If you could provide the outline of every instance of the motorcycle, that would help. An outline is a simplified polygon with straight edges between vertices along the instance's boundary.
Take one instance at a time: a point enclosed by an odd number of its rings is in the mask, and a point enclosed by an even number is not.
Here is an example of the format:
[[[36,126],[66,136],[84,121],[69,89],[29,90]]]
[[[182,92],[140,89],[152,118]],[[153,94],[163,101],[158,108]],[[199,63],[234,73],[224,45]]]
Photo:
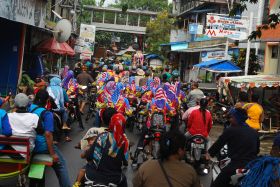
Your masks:
[[[96,110],[95,111],[96,107],[97,92],[97,88],[93,86],[89,86],[89,91],[88,95],[89,107],[86,117],[85,121],[86,120],[87,121],[95,116]]]
[[[203,136],[198,134],[193,136],[187,141],[186,150],[186,162],[190,164],[194,167],[198,174],[203,175],[207,174],[209,173],[208,166],[208,160],[206,159],[207,147],[207,139]]]
[[[159,159],[158,155],[160,144],[160,140],[164,132],[165,133],[166,132],[166,128],[164,124],[164,117],[163,113],[157,112],[152,115],[151,122],[151,127],[146,130],[146,134],[144,136],[143,145],[145,146],[141,147],[137,147],[133,157],[132,155],[131,157],[133,161],[132,166],[133,168],[137,168],[144,162],[150,159]],[[139,159],[143,161],[142,162],[140,161],[139,163]]]

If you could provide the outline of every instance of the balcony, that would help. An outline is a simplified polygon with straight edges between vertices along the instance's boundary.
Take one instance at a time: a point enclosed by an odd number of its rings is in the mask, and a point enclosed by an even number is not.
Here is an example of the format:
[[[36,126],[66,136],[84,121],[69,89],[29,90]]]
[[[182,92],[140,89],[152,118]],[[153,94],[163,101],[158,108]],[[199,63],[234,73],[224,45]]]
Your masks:
[[[180,10],[180,14],[187,12],[197,7],[206,3],[210,3],[215,4],[215,3],[220,4],[227,4],[227,0],[182,0],[181,3]]]

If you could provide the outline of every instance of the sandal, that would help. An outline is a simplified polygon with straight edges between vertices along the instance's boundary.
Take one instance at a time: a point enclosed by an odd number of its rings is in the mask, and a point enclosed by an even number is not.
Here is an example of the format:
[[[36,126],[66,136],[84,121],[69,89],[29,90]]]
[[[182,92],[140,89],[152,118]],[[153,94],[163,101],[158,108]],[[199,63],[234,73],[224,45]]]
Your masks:
[[[67,142],[69,142],[73,140],[69,137],[66,137],[65,140]]]
[[[67,126],[62,126],[62,130],[71,130],[71,128]]]

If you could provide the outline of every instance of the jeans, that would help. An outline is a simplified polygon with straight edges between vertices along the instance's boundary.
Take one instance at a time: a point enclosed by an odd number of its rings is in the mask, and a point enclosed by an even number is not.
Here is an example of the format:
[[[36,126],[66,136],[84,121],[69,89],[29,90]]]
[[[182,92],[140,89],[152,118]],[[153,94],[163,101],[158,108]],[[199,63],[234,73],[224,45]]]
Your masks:
[[[100,127],[101,125],[100,111],[100,110],[96,113],[94,122],[93,127]]]
[[[56,174],[59,181],[60,187],[70,187],[72,186],[70,180],[68,173],[68,168],[67,170],[66,162],[63,157],[62,153],[59,151],[58,147],[54,145],[54,150],[58,157],[59,157],[59,161],[58,163],[54,163],[53,166],[52,166]]]
[[[64,109],[66,108],[59,108],[61,109],[56,109],[53,111],[58,112],[61,114],[62,120],[65,124],[66,123],[68,119],[68,114],[66,110]]]

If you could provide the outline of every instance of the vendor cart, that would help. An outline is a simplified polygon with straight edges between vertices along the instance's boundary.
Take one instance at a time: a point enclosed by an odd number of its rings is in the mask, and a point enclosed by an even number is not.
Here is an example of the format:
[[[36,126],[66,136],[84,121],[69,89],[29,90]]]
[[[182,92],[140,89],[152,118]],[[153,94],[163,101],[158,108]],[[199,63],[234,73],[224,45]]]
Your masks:
[[[262,129],[258,132],[268,134],[274,133],[273,134],[278,132],[280,128],[280,123],[279,119],[280,113],[280,91],[279,87],[280,83],[280,75],[252,75],[250,76],[223,77],[219,79],[218,90],[220,94],[220,98],[226,100],[233,105],[236,102],[240,92],[245,91],[249,93],[249,94],[256,93],[260,96],[262,105],[264,109],[265,113],[265,119],[262,125]]]

